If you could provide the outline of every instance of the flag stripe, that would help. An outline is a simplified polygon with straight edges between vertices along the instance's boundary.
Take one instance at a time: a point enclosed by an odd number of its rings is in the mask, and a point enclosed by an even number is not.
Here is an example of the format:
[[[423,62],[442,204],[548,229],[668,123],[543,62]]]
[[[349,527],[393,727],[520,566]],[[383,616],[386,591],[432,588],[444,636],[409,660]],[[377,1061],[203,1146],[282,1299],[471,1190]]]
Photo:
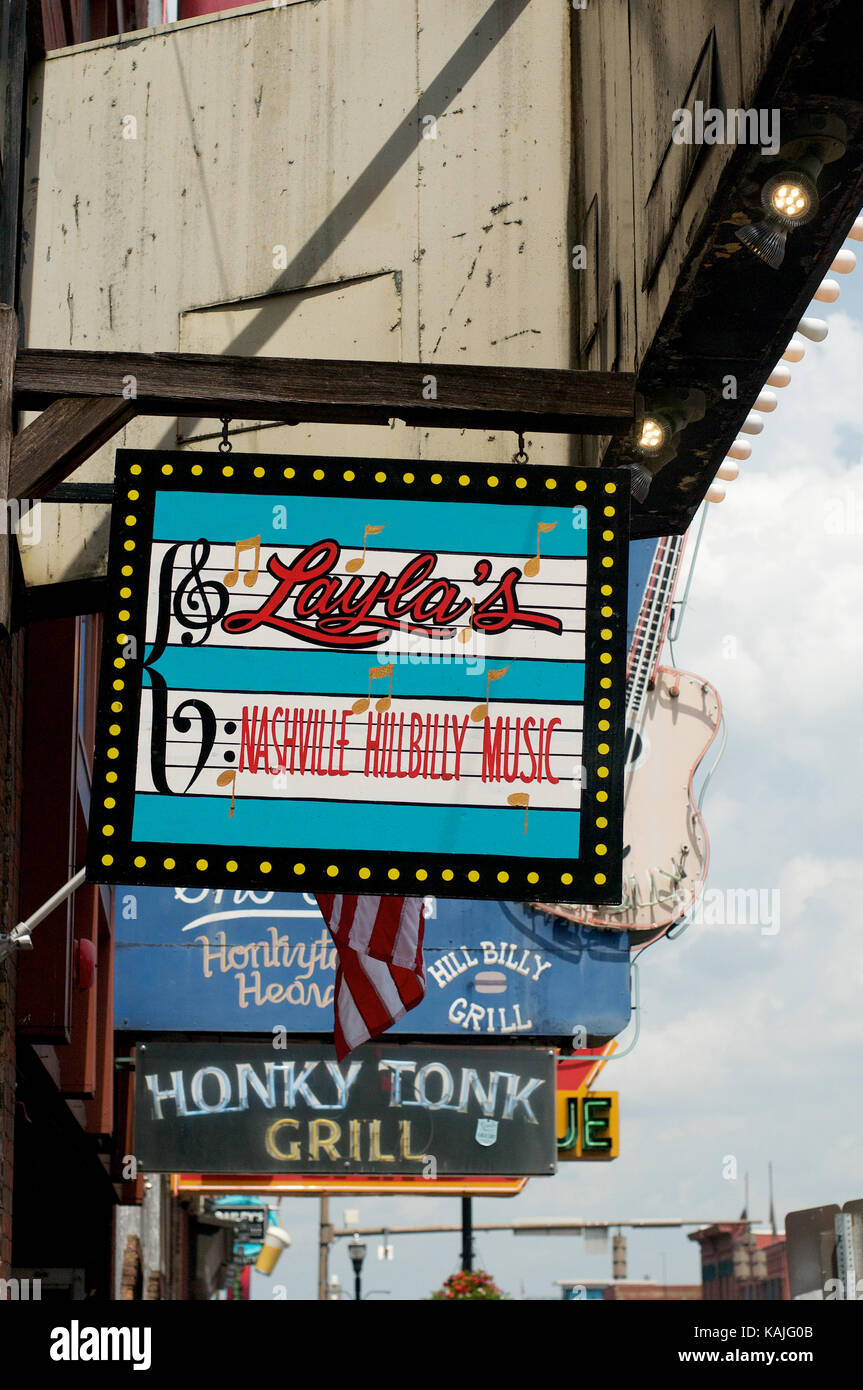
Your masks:
[[[339,956],[335,996],[334,1040],[339,1061],[362,1042],[381,1034],[410,1009],[416,1006],[426,994],[423,960],[424,900],[412,898],[319,894],[317,900]]]

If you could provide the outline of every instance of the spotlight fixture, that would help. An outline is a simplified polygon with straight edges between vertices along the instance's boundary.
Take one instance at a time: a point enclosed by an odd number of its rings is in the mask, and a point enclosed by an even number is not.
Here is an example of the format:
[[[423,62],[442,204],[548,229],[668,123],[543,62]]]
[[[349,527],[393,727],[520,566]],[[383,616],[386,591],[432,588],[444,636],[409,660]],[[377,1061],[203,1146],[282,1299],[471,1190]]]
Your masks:
[[[813,177],[802,170],[778,173],[767,180],[762,189],[761,200],[765,212],[780,225],[788,229],[796,228],[812,220],[818,211],[819,200],[816,182],[821,165],[819,161],[812,159],[806,161],[813,169]]]
[[[785,253],[787,234],[782,226],[772,225],[768,218],[756,224],[748,224],[735,232],[736,238],[749,250],[772,269],[777,269],[781,266]]]
[[[647,455],[655,455],[669,443],[671,438],[671,431],[667,422],[661,418],[649,416],[643,420],[641,433],[637,446],[639,451]]]
[[[835,161],[845,154],[847,134],[844,122],[833,116],[810,116],[803,119],[790,138],[771,159],[779,161],[778,171],[768,176],[761,189],[761,203],[765,216],[758,222],[739,227],[734,235],[747,249],[773,269],[779,269],[784,258],[788,233],[811,221],[819,210],[818,180],[825,164]]]
[[[705,397],[702,391],[695,389],[670,391],[654,394],[649,398],[648,407],[630,447],[632,458],[624,463],[632,475],[631,485],[633,496],[639,501],[644,501],[654,478],[677,453],[679,433],[692,421],[703,418],[705,410]]]
[[[631,495],[637,502],[643,502],[648,495],[653,479],[653,474],[643,464],[630,462],[622,465],[631,474],[630,485]]]

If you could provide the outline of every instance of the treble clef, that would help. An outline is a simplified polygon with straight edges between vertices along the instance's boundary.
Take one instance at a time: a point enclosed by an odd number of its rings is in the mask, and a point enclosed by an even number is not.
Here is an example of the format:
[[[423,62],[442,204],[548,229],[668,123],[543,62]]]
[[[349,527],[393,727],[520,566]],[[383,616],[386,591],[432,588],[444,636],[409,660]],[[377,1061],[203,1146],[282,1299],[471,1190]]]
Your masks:
[[[225,586],[217,580],[202,580],[201,575],[210,553],[211,545],[205,538],[200,538],[191,544],[190,568],[175,590],[172,607],[173,614],[178,623],[187,630],[181,636],[181,644],[188,646],[195,644],[194,631],[202,631],[198,645],[206,642],[213,628],[223,618],[228,606],[229,597]]]

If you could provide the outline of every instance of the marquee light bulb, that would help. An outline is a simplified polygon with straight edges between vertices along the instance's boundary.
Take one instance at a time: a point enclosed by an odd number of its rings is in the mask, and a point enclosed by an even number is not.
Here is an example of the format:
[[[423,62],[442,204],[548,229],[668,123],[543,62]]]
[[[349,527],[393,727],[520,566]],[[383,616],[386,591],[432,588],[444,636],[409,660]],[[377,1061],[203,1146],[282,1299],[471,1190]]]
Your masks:
[[[780,362],[776,364],[773,370],[767,378],[767,385],[774,388],[786,388],[790,383],[792,375],[789,368]]]
[[[782,360],[796,363],[802,360],[806,353],[806,346],[802,339],[794,334],[782,354]]]
[[[728,452],[728,458],[744,461],[748,460],[751,456],[752,450],[751,446],[747,440],[738,437],[731,446]]]
[[[848,233],[848,238],[859,242],[863,240],[863,216],[858,216]]]
[[[837,281],[831,278],[825,278],[821,283],[818,289],[813,296],[814,301],[832,303],[839,299],[840,291],[840,287]]]
[[[831,271],[837,274],[848,274],[852,272],[856,265],[856,256],[854,252],[847,248],[843,248],[837,254],[830,266]]]
[[[716,477],[726,481],[733,481],[737,479],[739,475],[739,469],[737,463],[729,458],[725,458],[717,471]]]
[[[776,410],[778,403],[778,399],[772,391],[768,390],[762,390],[754,403],[754,409],[764,413],[771,413]]]
[[[822,319],[805,316],[799,322],[796,332],[811,341],[817,343],[823,342],[828,335],[828,323]]]
[[[750,411],[740,428],[742,433],[750,435],[755,435],[759,434],[763,431],[764,423],[760,415]]]
[[[725,499],[726,493],[725,489],[716,483],[712,483],[708,488],[705,495],[707,501],[713,503],[720,503]]]

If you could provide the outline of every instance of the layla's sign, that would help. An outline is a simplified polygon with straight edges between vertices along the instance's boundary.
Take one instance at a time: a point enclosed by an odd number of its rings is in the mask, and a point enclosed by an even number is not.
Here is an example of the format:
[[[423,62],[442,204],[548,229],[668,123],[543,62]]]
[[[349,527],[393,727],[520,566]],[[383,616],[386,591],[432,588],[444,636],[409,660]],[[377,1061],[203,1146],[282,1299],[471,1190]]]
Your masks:
[[[137,888],[123,885],[114,895],[115,978],[115,1027],[128,1033],[186,1032],[330,1034],[337,954],[313,896],[238,889]],[[579,1027],[586,1038],[608,1038],[624,1029],[630,1018],[629,943],[627,934],[593,931],[520,904],[427,898],[424,956],[427,980],[426,998],[394,1027],[400,1035],[499,1040],[527,1039],[569,1042]]]
[[[618,901],[621,889],[621,796],[628,498],[625,472],[267,456],[120,451],[117,460],[94,783],[99,811],[91,826],[88,874],[97,881],[370,893],[433,893],[438,896]]]
[[[233,1043],[196,1044],[146,1043],[137,1047],[135,1153],[144,1170],[208,1173],[386,1173],[434,1177],[454,1174],[548,1175],[555,1169],[555,1057],[551,1049],[369,1045],[338,1064],[332,1047],[299,1044],[280,1050],[277,1045]]]

